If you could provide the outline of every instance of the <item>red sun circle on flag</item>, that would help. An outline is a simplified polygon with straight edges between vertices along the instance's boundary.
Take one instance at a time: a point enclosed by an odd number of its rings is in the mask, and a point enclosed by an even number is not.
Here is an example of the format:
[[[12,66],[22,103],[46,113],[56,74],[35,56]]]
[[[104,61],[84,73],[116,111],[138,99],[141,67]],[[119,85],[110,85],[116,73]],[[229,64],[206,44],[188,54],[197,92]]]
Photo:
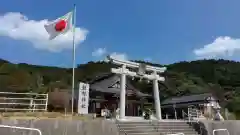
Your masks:
[[[68,23],[64,20],[59,20],[55,25],[55,29],[57,32],[61,32],[66,28],[67,24]]]

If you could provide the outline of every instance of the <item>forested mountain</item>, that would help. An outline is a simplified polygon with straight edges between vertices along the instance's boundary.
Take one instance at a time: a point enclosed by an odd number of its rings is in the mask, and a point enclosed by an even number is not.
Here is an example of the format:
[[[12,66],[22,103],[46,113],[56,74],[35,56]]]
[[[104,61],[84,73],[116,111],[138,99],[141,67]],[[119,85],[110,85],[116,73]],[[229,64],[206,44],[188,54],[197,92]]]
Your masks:
[[[200,60],[196,61],[186,62],[181,62],[168,65],[163,65],[167,67],[167,71],[163,74],[167,80],[163,83],[160,83],[160,87],[161,99],[165,99],[172,96],[177,96],[194,94],[201,93],[210,92],[217,96],[221,101],[222,106],[226,107],[231,111],[240,112],[240,106],[238,105],[240,102],[240,64],[239,62],[224,60]],[[27,92],[31,91],[36,92],[46,92],[56,87],[63,88],[71,88],[71,83],[72,69],[70,69],[55,67],[40,66],[24,64],[13,64],[7,61],[0,59],[0,91],[6,91]],[[88,81],[91,77],[100,73],[110,72],[110,68],[115,66],[109,63],[101,62],[88,62],[87,64],[83,64],[79,65],[76,69],[76,81]],[[152,85],[146,81],[140,81],[136,79],[131,81],[136,87],[144,92],[151,93],[152,91]],[[157,66],[162,66],[158,64],[146,63]],[[142,61],[136,61],[139,62],[144,62]]]

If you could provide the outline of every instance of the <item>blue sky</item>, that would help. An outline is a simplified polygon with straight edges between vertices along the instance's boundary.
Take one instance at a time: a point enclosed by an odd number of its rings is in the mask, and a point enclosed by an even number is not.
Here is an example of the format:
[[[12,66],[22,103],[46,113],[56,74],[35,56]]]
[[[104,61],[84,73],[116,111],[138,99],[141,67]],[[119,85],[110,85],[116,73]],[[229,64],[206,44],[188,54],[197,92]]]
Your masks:
[[[146,60],[162,64],[168,64],[180,61],[207,58],[221,58],[239,60],[238,50],[240,49],[240,15],[239,0],[224,0],[226,1],[212,0],[123,0],[119,1],[115,0],[70,0],[66,1],[60,0],[25,0],[21,1],[11,0],[1,2],[0,9],[0,24],[2,28],[0,28],[0,57],[7,60],[18,63],[28,63],[32,64],[69,67],[71,66],[71,58],[72,54],[71,47],[71,38],[66,36],[53,43],[46,41],[46,37],[43,25],[47,20],[54,20],[70,11],[75,3],[77,4],[77,26],[80,28],[78,32],[78,42],[76,58],[78,64],[90,61],[102,60],[107,54],[111,54],[126,59]]]

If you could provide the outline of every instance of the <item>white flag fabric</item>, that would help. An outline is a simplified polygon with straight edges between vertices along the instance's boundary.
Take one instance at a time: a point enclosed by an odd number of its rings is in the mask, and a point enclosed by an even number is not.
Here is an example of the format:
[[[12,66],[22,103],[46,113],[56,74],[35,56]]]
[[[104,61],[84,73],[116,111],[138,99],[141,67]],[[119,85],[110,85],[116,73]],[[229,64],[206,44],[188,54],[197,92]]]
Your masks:
[[[72,22],[73,12],[70,12],[65,15],[45,25],[44,26],[49,35],[49,39],[51,40],[57,37],[58,35],[63,34],[64,34],[70,30],[71,30],[72,26]]]

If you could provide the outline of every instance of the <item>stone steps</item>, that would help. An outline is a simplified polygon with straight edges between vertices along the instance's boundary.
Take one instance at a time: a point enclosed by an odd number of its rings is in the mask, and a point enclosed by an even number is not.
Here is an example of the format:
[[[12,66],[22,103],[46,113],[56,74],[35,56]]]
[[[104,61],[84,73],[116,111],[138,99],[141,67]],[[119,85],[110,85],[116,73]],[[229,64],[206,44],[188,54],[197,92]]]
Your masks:
[[[188,129],[191,127],[187,126],[180,126],[182,127],[176,126],[170,126],[172,127],[168,126],[161,126],[151,125],[148,125],[144,126],[118,126],[121,128],[125,129],[129,129],[142,128],[143,129],[148,128],[152,128],[157,129],[155,128],[160,129],[177,129],[175,130],[180,129]]]
[[[180,132],[189,133],[195,133],[195,131],[191,130],[185,131],[187,130],[173,130],[175,131],[169,130],[152,130],[148,129],[150,130],[124,130],[125,132],[130,133],[135,133],[150,132],[154,132],[169,133],[176,133]]]
[[[168,135],[181,133],[183,132],[173,132],[175,133],[171,132],[160,132],[162,133],[158,132],[144,132],[140,133],[127,133],[127,135]],[[195,133],[184,133],[184,135],[198,135]],[[122,133],[123,135],[125,134],[123,133]]]
[[[121,134],[122,133],[129,135],[163,135],[178,133],[184,133],[184,135],[198,135],[197,132],[184,121],[177,121],[179,122],[173,121],[168,122],[166,121],[162,122],[154,121],[147,121],[143,122],[119,122],[117,123]]]

